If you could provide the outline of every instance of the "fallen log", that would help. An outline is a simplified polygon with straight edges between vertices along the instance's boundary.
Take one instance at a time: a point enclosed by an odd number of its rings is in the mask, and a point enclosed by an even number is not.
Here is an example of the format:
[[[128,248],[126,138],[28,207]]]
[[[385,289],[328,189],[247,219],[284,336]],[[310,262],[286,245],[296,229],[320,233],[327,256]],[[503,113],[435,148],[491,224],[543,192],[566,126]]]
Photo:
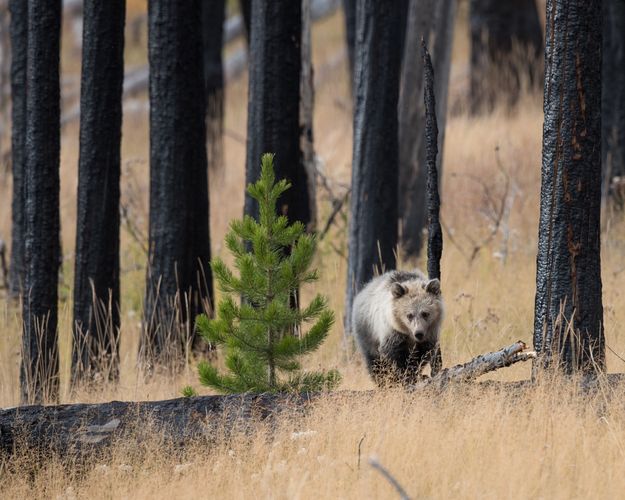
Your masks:
[[[0,410],[0,461],[28,450],[41,452],[45,456],[55,453],[63,457],[87,457],[106,450],[116,443],[130,443],[136,445],[154,438],[176,449],[192,444],[213,442],[231,432],[252,432],[259,421],[271,425],[281,415],[291,412],[304,412],[317,399],[344,401],[349,398],[368,399],[378,391],[367,391],[338,391],[330,393],[295,394],[248,394],[221,396],[202,396],[161,401],[131,402],[116,401],[97,404],[70,404],[50,406],[35,405]],[[481,355],[466,363],[442,370],[434,377],[424,379],[411,387],[411,393],[438,393],[452,386],[469,387],[469,383],[484,374],[535,357],[536,353],[527,350],[525,344],[519,341],[498,351]],[[484,382],[484,388],[496,388],[517,394],[520,389],[530,387],[531,381],[508,382]],[[625,374],[612,374],[606,379],[611,386],[625,381]],[[592,390],[597,388],[596,384],[582,385],[582,389]]]

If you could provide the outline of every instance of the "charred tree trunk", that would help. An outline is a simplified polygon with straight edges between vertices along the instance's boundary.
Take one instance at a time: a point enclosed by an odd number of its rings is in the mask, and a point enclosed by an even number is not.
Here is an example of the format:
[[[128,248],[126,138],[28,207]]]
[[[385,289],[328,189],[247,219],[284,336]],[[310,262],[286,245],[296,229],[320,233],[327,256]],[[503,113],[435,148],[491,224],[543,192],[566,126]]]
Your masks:
[[[439,125],[437,168],[440,175],[442,164],[442,155],[444,144],[449,79],[456,7],[456,0],[411,0],[403,59],[399,105],[399,185],[398,190],[401,248],[406,258],[417,258],[422,247],[423,231],[427,224],[426,205],[426,182],[424,130],[425,122],[423,94],[423,65],[420,59],[419,50],[421,37],[425,40],[431,53],[436,77],[434,90],[436,97],[436,117]]]
[[[124,45],[125,0],[84,0],[83,30],[80,135],[74,299],[73,345],[72,350],[72,384],[92,378],[97,374],[108,380],[116,380],[118,376],[118,355],[120,318],[119,247],[120,156],[122,115],[122,91],[124,71],[123,51]]]
[[[312,62],[312,35],[311,31],[312,25],[311,0],[301,0],[302,10],[301,60],[300,103],[300,129],[301,133],[300,140],[301,160],[307,176],[308,194],[311,204],[309,227],[311,230],[316,227],[317,218],[316,205],[312,200],[316,200],[316,157],[314,147],[314,134],[313,130],[314,112],[314,70]]]
[[[60,50],[61,0],[29,0],[28,5],[28,45],[26,75],[27,88],[26,101],[26,153],[24,175],[25,213],[25,276],[23,306],[23,335],[20,379],[22,402],[38,402],[57,399],[59,386],[59,358],[57,336],[58,263],[60,254],[59,239],[60,92],[59,74]]]
[[[345,30],[349,72],[350,90],[353,89],[354,69],[354,58],[356,23],[356,8],[357,0],[343,0],[343,6],[345,22]]]
[[[345,313],[345,332],[351,334],[351,309],[354,298],[360,287],[372,278],[375,268],[382,270],[394,269],[396,264],[395,251],[397,242],[398,130],[397,114],[401,57],[401,2],[382,2],[371,0],[362,0],[357,4],[356,58],[354,92],[355,105],[354,116],[354,137],[347,287]]]
[[[275,154],[276,178],[286,178],[293,187],[283,195],[278,203],[279,211],[292,221],[300,221],[309,227],[312,219],[314,201],[310,196],[310,181],[301,159],[300,146],[300,88],[301,66],[301,1],[273,0],[269,2],[252,2],[252,22],[250,51],[253,56],[250,61],[246,178],[246,184],[256,182],[260,174],[261,154],[268,152]],[[256,218],[258,213],[258,203],[246,194],[245,203],[245,214]]]
[[[144,326],[140,347],[140,360],[149,371],[154,362],[162,366],[179,367],[187,348],[194,342],[193,324],[196,315],[207,309],[212,298],[212,281],[210,269],[209,215],[205,123],[205,90],[202,57],[202,29],[200,0],[150,0],[148,7],[150,82],[150,200],[149,255]]]
[[[547,5],[547,21],[542,174],[541,201],[537,264],[537,288],[535,308],[534,345],[546,364],[557,360],[569,371],[576,369],[603,369],[605,365],[600,248],[601,158],[601,91],[602,13],[600,0],[548,0]]]
[[[251,28],[252,6],[252,0],[240,0],[240,8],[245,28],[246,36],[249,45],[251,38]]]
[[[23,0],[11,0],[9,5],[10,11],[11,63],[12,132],[11,145],[11,158],[13,182],[12,205],[12,233],[10,266],[9,277],[10,296],[16,297],[23,291],[25,268],[24,258],[25,216],[24,181],[26,156],[26,81],[28,38],[28,4]]]
[[[10,119],[9,115],[10,91],[11,72],[10,43],[10,21],[9,0],[0,0],[0,163],[4,163],[9,147],[9,135]]]
[[[422,44],[424,71],[425,136],[426,150],[427,188],[428,230],[427,263],[428,275],[429,279],[441,279],[440,264],[443,246],[442,231],[440,223],[440,197],[439,193],[437,164],[438,146],[438,138],[439,134],[436,115],[436,103],[434,91],[434,73],[431,58],[424,40]]]
[[[203,0],[201,5],[202,11],[203,55],[205,90],[207,113],[206,117],[208,165],[211,170],[218,170],[222,165],[222,147],[224,104],[224,77],[222,57],[223,33],[225,10],[225,0]]]
[[[532,87],[542,82],[542,64],[541,59],[543,48],[542,29],[535,0],[470,0],[471,59],[470,57],[470,108],[472,113],[491,111],[500,95],[508,105],[513,105],[517,102],[524,80]]]
[[[603,37],[602,92],[602,157],[603,179],[603,194],[610,193],[611,197],[622,209],[625,205],[625,61],[625,0],[603,0]]]

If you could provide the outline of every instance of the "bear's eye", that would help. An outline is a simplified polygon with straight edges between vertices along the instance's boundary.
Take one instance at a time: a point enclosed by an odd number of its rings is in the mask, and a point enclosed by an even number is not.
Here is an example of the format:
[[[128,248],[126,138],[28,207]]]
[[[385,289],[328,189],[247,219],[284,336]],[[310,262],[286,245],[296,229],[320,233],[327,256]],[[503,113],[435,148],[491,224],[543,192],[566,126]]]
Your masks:
[[[410,321],[412,321],[414,319],[415,315],[412,313],[408,313],[407,315],[407,319]]]
[[[427,320],[429,317],[429,313],[427,311],[423,311],[422,313],[421,311],[421,317],[425,320]]]

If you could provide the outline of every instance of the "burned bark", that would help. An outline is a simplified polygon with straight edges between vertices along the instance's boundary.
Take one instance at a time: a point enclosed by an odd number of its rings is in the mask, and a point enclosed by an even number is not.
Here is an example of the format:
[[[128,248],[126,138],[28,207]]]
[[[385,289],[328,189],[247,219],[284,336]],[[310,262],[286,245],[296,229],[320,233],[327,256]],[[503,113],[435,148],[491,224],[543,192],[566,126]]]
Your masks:
[[[301,2],[289,0],[277,0],[269,2],[252,2],[252,21],[250,51],[254,56],[250,61],[246,176],[246,184],[256,182],[260,175],[261,157],[263,153],[275,153],[276,178],[286,178],[293,186],[278,201],[279,211],[288,217],[291,222],[300,221],[310,228],[313,212],[314,201],[310,196],[310,180],[302,162],[300,148],[300,90],[301,68],[301,35],[302,19]],[[258,203],[246,193],[244,213],[257,218]]]
[[[542,175],[537,265],[537,287],[535,307],[534,345],[546,364],[556,361],[569,371],[579,368],[586,370],[605,368],[605,342],[604,338],[600,252],[601,159],[601,91],[602,14],[600,0],[548,0],[547,5],[547,20]]]
[[[60,84],[59,80],[61,5],[61,0],[30,0],[28,4],[28,41],[26,73],[26,134],[24,172],[25,260],[22,354],[20,377],[22,402],[41,402],[47,400],[57,400],[59,386],[59,358],[57,336],[58,263],[60,254],[59,235],[60,222],[59,210],[60,120]]]
[[[193,323],[197,314],[208,309],[212,298],[212,282],[210,268],[209,213],[206,144],[204,78],[202,59],[202,26],[201,5],[199,0],[151,0],[148,6],[150,82],[150,198],[149,257],[144,324],[140,345],[140,359],[145,368],[150,369],[154,363],[171,367],[179,366],[194,339]]]
[[[438,184],[437,157],[438,151],[438,129],[436,115],[436,105],[434,91],[434,74],[431,59],[424,40],[422,40],[422,45],[424,69],[424,99],[426,123],[425,129],[427,183],[428,234],[427,259],[427,266],[429,279],[441,279],[440,263],[443,245],[442,232],[440,222],[440,198]]]
[[[25,216],[24,183],[26,152],[26,77],[28,38],[28,4],[22,0],[11,0],[9,4],[10,14],[11,60],[12,135],[11,140],[11,159],[13,183],[12,190],[12,226],[9,280],[9,292],[11,296],[16,297],[22,293],[24,283],[25,265],[24,260]]]
[[[357,0],[343,0],[343,7],[345,23],[345,31],[348,61],[349,76],[350,86],[350,90],[353,90],[354,72],[355,42],[356,20],[356,8]]]
[[[470,0],[471,59],[470,57],[470,109],[472,113],[492,110],[499,97],[504,97],[507,104],[512,105],[517,102],[524,82],[531,88],[542,83],[542,61],[543,43],[542,30],[535,0]]]
[[[300,141],[301,161],[307,176],[308,194],[310,200],[316,200],[316,158],[314,146],[314,132],[313,128],[314,116],[314,70],[312,62],[312,35],[311,31],[312,25],[311,0],[302,0],[302,21],[301,54],[300,93]],[[316,228],[317,222],[316,203],[311,202],[309,230]]]
[[[412,0],[409,9],[405,44],[403,57],[399,104],[399,180],[398,193],[401,248],[405,258],[417,258],[422,247],[423,231],[427,224],[426,203],[426,189],[427,179],[424,136],[425,119],[423,95],[423,65],[419,54],[420,40],[424,38],[432,55],[435,78],[434,91],[436,98],[436,118],[439,125],[437,167],[438,173],[442,171],[442,155],[444,143],[449,79],[456,7],[456,0]]]
[[[354,90],[355,107],[354,114],[354,133],[348,267],[345,313],[345,333],[351,334],[351,309],[354,297],[361,287],[373,277],[375,270],[388,270],[396,268],[395,250],[397,242],[398,138],[397,111],[401,60],[400,51],[402,43],[398,27],[401,23],[401,2],[381,2],[366,0],[357,4],[356,60]]]
[[[240,0],[240,8],[243,21],[245,28],[245,32],[248,44],[249,45],[251,38],[251,28],[252,6],[252,0]]]
[[[602,75],[602,158],[603,180],[603,194],[609,194],[620,208],[625,207],[625,70],[625,37],[625,0],[603,0],[603,52]]]
[[[17,453],[36,450],[49,454],[53,452],[71,458],[93,455],[117,443],[148,441],[156,436],[161,442],[180,449],[200,442],[211,443],[233,431],[249,431],[257,422],[274,420],[286,412],[302,412],[318,399],[335,399],[344,403],[347,398],[360,399],[372,398],[377,391],[339,391],[334,393],[270,394],[248,394],[183,398],[161,401],[131,402],[114,402],[95,404],[75,404],[55,406],[29,406],[0,410],[0,458],[8,458]],[[526,351],[524,343],[519,341],[501,350],[479,356],[464,364],[448,368],[431,378],[425,378],[409,388],[412,392],[443,391],[454,384],[471,382],[480,376],[498,369],[533,358],[535,353]],[[512,388],[517,391],[519,383],[513,383]]]
[[[201,5],[202,11],[203,59],[206,105],[207,111],[206,115],[208,168],[214,171],[219,169],[222,165],[222,147],[224,104],[224,77],[222,55],[224,18],[225,14],[225,0],[204,0]]]
[[[103,379],[116,380],[118,375],[120,313],[119,254],[120,149],[121,145],[124,32],[125,16],[125,0],[85,0],[83,17],[81,100],[76,245],[74,288],[74,310],[72,360],[72,380],[74,384],[100,375]]]

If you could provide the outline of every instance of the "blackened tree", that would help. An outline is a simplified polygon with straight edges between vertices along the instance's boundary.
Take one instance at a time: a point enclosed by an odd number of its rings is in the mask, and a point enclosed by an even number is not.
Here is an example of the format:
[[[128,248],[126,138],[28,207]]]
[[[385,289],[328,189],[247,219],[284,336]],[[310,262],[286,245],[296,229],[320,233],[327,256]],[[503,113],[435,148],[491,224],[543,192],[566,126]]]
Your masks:
[[[292,222],[299,221],[308,226],[312,219],[314,201],[310,195],[309,178],[301,160],[300,147],[300,86],[301,64],[301,33],[302,19],[301,2],[289,0],[277,0],[269,2],[252,2],[251,35],[250,51],[253,56],[250,61],[246,179],[247,184],[255,183],[260,175],[262,153],[271,152],[275,154],[274,163],[277,177],[286,179],[293,187],[280,198],[277,209]],[[257,219],[259,203],[246,193],[244,213]]]
[[[353,84],[354,67],[354,53],[355,41],[356,19],[356,8],[357,0],[343,0],[343,7],[345,23],[345,30],[347,50],[349,70],[350,80],[351,84]]]
[[[11,156],[13,183],[12,204],[12,243],[9,277],[9,288],[11,296],[16,297],[22,292],[24,281],[24,246],[25,228],[24,183],[26,152],[26,81],[28,34],[28,3],[22,0],[11,0],[9,4],[10,12],[11,62],[12,129]]]
[[[22,402],[38,402],[57,399],[59,386],[59,360],[57,334],[58,265],[60,252],[59,239],[59,174],[60,152],[60,86],[59,81],[61,0],[30,0],[28,4],[28,41],[26,75],[27,88],[26,99],[26,151],[24,167],[25,223],[25,277],[24,281],[22,358],[20,376]]]
[[[601,140],[601,94],[602,12],[600,0],[547,0],[543,148],[541,198],[537,266],[537,288],[535,308],[534,345],[547,365],[556,357],[568,370],[579,369],[605,368],[600,250],[601,150],[597,146]]]
[[[203,56],[205,91],[207,114],[206,118],[208,163],[209,167],[214,170],[221,166],[222,154],[223,117],[224,109],[224,79],[222,55],[224,18],[225,14],[225,0],[205,0],[201,2],[202,14]]]
[[[602,75],[602,161],[604,176],[604,193],[609,192],[611,185],[613,197],[622,207],[625,201],[622,184],[613,181],[614,177],[619,177],[622,182],[625,171],[625,70],[625,37],[625,0],[603,0],[603,52]]]
[[[248,43],[249,43],[251,36],[251,28],[252,4],[252,0],[240,0],[240,8],[243,21],[245,27],[245,31]]]
[[[471,53],[470,62],[470,107],[472,113],[491,110],[499,94],[505,97],[507,103],[511,105],[517,102],[524,78],[531,86],[542,82],[542,61],[543,43],[542,30],[535,0],[470,0],[470,11]]]
[[[72,383],[77,383],[98,374],[114,381],[118,375],[118,345],[120,321],[119,246],[120,156],[122,115],[122,102],[125,0],[85,0],[83,14],[82,76],[81,84],[80,145],[78,183],[72,362]]]
[[[431,52],[435,77],[436,115],[439,128],[438,143],[437,169],[440,175],[445,133],[445,123],[456,5],[456,0],[412,0],[409,11],[403,59],[399,103],[399,184],[398,188],[399,222],[401,229],[401,247],[405,257],[417,257],[422,247],[422,232],[426,225],[426,181],[424,131],[425,120],[423,94],[423,66],[420,53],[420,41],[423,36]]]
[[[372,277],[375,269],[395,269],[395,251],[397,240],[398,134],[397,112],[402,44],[401,36],[402,10],[401,2],[381,2],[373,0],[362,0],[357,3],[356,52],[354,91],[354,136],[351,193],[351,214],[349,234],[349,249],[345,321],[346,333],[351,331],[350,315],[354,296],[358,289]]]
[[[150,0],[148,7],[150,86],[150,195],[149,260],[147,278],[144,327],[140,344],[140,359],[145,368],[151,369],[154,363],[165,365],[182,360],[181,356],[194,340],[192,324],[196,315],[207,308],[212,298],[212,282],[209,265],[210,255],[207,165],[205,138],[205,91],[203,67],[201,7],[200,0]]]

